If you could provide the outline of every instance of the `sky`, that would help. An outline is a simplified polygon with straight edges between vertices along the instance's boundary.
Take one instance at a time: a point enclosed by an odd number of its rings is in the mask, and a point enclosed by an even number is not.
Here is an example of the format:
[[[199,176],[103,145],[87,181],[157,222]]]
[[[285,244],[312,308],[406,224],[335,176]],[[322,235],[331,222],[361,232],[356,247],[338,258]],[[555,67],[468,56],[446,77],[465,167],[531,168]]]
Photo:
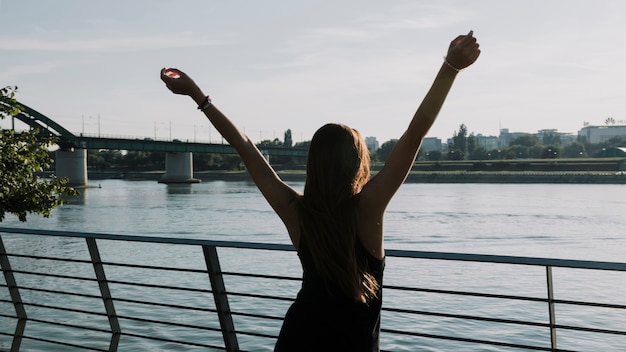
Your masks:
[[[317,128],[328,122],[344,123],[382,142],[401,136],[436,75],[451,40],[472,29],[483,53],[474,65],[460,72],[443,108],[428,136],[447,140],[464,124],[473,134],[498,135],[501,128],[532,133],[545,128],[575,134],[587,123],[601,126],[608,117],[626,123],[626,0],[509,0],[421,0],[382,1],[378,0],[282,0],[250,1],[184,0],[175,2],[162,0],[104,1],[64,0],[0,0],[0,86],[18,86],[17,100],[47,116],[76,134],[209,141],[219,141],[220,137],[191,99],[170,93],[158,77],[161,67],[177,67],[191,76],[220,109],[255,141],[284,137],[285,130],[291,129],[294,142],[309,140]]]

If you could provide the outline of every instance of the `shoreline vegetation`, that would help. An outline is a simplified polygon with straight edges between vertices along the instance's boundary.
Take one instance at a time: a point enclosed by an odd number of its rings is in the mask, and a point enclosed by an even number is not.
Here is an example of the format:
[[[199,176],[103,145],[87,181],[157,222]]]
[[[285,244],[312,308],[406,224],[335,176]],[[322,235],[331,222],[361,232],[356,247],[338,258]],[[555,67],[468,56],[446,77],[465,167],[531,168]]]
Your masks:
[[[414,165],[405,182],[410,183],[569,183],[592,184],[626,184],[626,158],[622,157],[615,158],[557,159],[529,159],[474,161],[470,160],[458,161],[417,161]],[[165,173],[165,170],[127,170],[120,168],[105,170],[96,170],[88,168],[88,180],[93,181],[107,179],[142,180],[161,180]],[[247,181],[252,182],[251,177],[245,169],[239,170],[216,170],[194,171],[193,176],[197,181]],[[304,182],[306,177],[305,165],[291,165],[276,168],[278,174],[285,182]],[[382,163],[373,163],[372,168],[372,176],[382,167]],[[46,172],[41,175],[46,178],[51,172]]]

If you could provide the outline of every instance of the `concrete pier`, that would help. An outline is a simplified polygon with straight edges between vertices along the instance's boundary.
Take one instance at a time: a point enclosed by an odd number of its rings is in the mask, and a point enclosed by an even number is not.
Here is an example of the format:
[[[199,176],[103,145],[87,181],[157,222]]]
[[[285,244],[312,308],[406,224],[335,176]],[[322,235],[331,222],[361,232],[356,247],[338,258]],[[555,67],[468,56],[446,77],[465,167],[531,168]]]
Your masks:
[[[198,179],[193,178],[193,160],[191,152],[168,152],[166,155],[166,168],[165,173],[159,183],[197,183],[202,182]]]
[[[75,148],[67,150],[60,149],[55,152],[56,158],[56,176],[60,178],[68,178],[68,185],[74,187],[83,187],[87,186],[88,177],[87,170],[87,153],[86,149]]]

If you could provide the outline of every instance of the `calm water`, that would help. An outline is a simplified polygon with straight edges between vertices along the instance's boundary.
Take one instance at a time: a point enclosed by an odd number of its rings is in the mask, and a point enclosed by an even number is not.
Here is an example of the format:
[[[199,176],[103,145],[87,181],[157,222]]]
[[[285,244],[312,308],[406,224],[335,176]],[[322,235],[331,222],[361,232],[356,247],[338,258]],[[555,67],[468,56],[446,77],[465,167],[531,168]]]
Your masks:
[[[614,185],[404,184],[389,206],[385,220],[386,248],[626,262],[626,186]],[[82,196],[55,210],[49,220],[32,215],[24,225],[9,215],[1,226],[125,234],[276,243],[288,243],[288,237],[282,224],[252,183],[219,181],[190,185],[165,185],[150,181],[103,180],[91,182],[102,187],[86,189]],[[433,261],[406,261],[388,258],[385,279],[386,284],[410,284],[447,289],[486,287],[500,293],[543,296],[545,289],[541,274],[527,268],[519,272],[515,268],[489,269],[473,264],[433,266]],[[448,311],[456,307],[456,313],[488,315],[514,319],[520,315],[545,320],[545,306],[525,307],[495,306],[476,299],[434,299],[421,295],[405,296],[385,293],[385,304],[392,307]],[[383,328],[411,327],[420,332],[492,339],[502,334],[517,335],[522,342],[542,341],[535,344],[544,344],[546,332],[523,329],[512,331],[490,331],[488,324],[449,325],[445,321],[422,318],[417,322],[400,315],[383,315]],[[626,275],[600,274],[608,282],[605,287],[597,283],[598,276],[586,277],[579,273],[555,271],[560,298],[577,299],[626,304]],[[300,268],[294,253],[284,253],[279,269],[276,258],[225,256],[222,266],[252,266],[264,272],[299,275]],[[626,340],[611,337],[597,342],[597,337],[580,334],[560,336],[560,347],[592,351],[626,351]],[[381,336],[383,349],[406,351],[432,351],[455,350],[454,345],[428,340],[421,341],[418,347],[401,339]],[[605,328],[607,316],[601,311],[570,313],[563,309],[561,323],[595,322]],[[103,247],[103,255],[128,257],[141,256],[131,247]],[[132,340],[121,350],[190,350],[182,347],[134,344]],[[620,316],[609,318],[616,328],[625,329],[626,318]],[[70,252],[81,246],[69,240],[62,248],[47,249]],[[283,316],[286,306],[261,307]],[[271,346],[243,347],[250,350],[271,350]],[[515,276],[514,283],[502,283],[499,278]],[[287,296],[294,295],[298,287],[286,288]],[[7,346],[6,337],[0,336],[0,348]],[[274,333],[278,326],[268,326],[268,333]],[[192,261],[192,255],[174,258]],[[295,188],[301,190],[303,183],[292,183]],[[480,351],[498,351],[502,348],[482,349]],[[468,311],[458,312],[459,304]]]

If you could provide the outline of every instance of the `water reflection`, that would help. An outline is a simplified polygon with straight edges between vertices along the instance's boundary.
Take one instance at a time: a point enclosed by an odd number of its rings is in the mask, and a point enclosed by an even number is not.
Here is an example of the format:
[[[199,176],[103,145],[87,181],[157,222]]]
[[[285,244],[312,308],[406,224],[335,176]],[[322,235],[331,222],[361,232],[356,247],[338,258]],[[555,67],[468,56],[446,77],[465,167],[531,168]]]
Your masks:
[[[167,194],[170,195],[190,194],[194,193],[192,191],[192,184],[168,184],[167,187]]]
[[[88,205],[88,192],[89,188],[79,188],[81,189],[77,189],[78,193],[77,195],[73,196],[63,194],[58,197],[67,205]]]

